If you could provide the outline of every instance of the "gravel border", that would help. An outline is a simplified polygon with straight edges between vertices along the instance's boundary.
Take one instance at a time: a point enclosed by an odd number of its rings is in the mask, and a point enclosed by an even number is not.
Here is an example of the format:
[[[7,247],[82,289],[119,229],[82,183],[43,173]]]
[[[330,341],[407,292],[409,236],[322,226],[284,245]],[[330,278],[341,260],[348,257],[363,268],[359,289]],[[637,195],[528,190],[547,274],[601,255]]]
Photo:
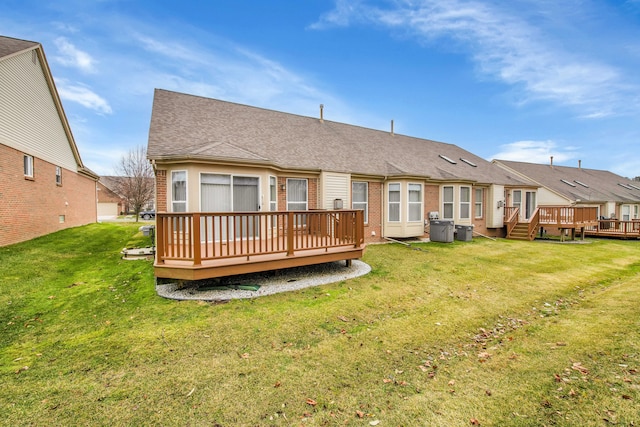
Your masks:
[[[359,260],[353,260],[350,268],[346,267],[344,261],[313,265],[259,273],[248,274],[209,280],[197,281],[162,283],[156,283],[156,291],[159,296],[170,299],[181,300],[224,301],[235,299],[245,299],[302,289],[309,287],[333,283],[365,275],[371,271],[371,266]],[[199,290],[200,286],[222,285],[226,286],[243,285],[244,284],[257,285],[261,287],[256,291],[237,289]]]

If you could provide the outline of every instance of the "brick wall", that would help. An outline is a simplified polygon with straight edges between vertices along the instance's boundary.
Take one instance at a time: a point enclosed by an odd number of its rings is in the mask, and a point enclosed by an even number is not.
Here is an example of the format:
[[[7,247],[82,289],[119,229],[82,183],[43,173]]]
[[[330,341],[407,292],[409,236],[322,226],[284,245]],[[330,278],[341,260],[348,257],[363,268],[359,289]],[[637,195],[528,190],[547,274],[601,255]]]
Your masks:
[[[34,179],[25,179],[23,165],[24,153],[0,144],[0,227],[0,247],[27,240],[63,229],[92,223],[97,221],[96,181],[66,169],[62,169],[62,185],[56,185],[56,166],[34,157]]]
[[[296,177],[277,176],[277,210],[282,211],[287,211],[287,192],[286,188],[287,178],[298,178]],[[307,188],[308,209],[317,209],[318,203],[318,178],[307,178],[308,183]],[[283,185],[285,189],[282,191]]]
[[[157,212],[169,212],[167,201],[167,170],[156,170],[155,176],[156,194],[156,208]]]
[[[373,242],[378,242],[382,241],[382,213],[384,208],[383,204],[382,193],[383,183],[377,182],[368,182],[368,222],[365,226],[364,235],[366,243]],[[375,236],[371,234],[375,232]]]

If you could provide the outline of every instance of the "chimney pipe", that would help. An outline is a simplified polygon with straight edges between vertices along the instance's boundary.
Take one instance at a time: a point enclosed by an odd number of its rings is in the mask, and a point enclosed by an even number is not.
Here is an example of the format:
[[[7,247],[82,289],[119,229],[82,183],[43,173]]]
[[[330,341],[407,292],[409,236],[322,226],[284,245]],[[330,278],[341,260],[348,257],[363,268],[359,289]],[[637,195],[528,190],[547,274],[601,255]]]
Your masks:
[[[324,105],[322,104],[320,104],[320,122],[323,122],[323,111]]]
[[[581,160],[578,160],[578,169],[581,170]]]
[[[394,121],[392,118],[391,123],[391,135],[394,135]]]
[[[550,165],[553,169],[553,156],[550,156]]]

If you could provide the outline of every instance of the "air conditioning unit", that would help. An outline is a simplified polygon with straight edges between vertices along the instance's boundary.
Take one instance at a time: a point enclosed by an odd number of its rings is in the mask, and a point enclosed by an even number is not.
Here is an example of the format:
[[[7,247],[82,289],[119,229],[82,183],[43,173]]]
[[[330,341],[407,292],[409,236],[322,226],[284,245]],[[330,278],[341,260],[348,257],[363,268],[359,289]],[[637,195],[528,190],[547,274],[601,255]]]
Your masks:
[[[428,216],[429,220],[438,220],[439,218],[439,212],[435,211],[431,212],[429,212]]]

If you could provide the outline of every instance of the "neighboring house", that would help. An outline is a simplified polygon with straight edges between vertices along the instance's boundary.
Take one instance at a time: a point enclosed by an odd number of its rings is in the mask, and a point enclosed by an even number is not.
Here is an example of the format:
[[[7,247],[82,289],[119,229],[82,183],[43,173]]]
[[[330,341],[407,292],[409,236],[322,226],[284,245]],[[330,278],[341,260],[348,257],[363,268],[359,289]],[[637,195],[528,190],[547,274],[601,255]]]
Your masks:
[[[133,214],[134,208],[129,203],[123,189],[127,187],[127,177],[121,176],[101,176],[98,185],[98,217],[104,219],[111,218],[118,215]],[[154,200],[149,200],[141,210],[154,210]],[[153,188],[154,183],[152,178],[146,178],[145,181],[147,188]],[[137,179],[132,178],[134,184]]]
[[[97,222],[96,192],[97,175],[88,169],[83,164],[66,117],[41,45],[39,43],[0,36],[0,246],[20,242],[66,228]]]
[[[114,184],[113,179],[116,177],[101,176],[97,187],[97,210],[98,220],[113,219],[120,215],[124,214],[127,210],[126,201],[122,196],[117,193],[117,188]]]
[[[431,212],[437,212],[439,219],[448,219],[462,225],[474,225],[477,231],[495,236],[503,235],[503,210],[505,189],[537,189],[489,162],[457,146],[388,132],[324,120],[322,110],[318,119],[162,90],[155,91],[147,154],[156,169],[157,212],[270,211],[328,209],[364,209],[366,239],[371,242],[384,237],[399,238],[423,236]]]
[[[613,218],[624,221],[640,220],[640,182],[631,180],[608,171],[583,168],[580,161],[577,167],[559,166],[553,164],[553,157],[549,164],[539,164],[501,160],[492,160],[495,164],[516,175],[520,178],[540,187],[537,194],[537,204],[541,206],[588,206],[597,208],[599,218]]]

